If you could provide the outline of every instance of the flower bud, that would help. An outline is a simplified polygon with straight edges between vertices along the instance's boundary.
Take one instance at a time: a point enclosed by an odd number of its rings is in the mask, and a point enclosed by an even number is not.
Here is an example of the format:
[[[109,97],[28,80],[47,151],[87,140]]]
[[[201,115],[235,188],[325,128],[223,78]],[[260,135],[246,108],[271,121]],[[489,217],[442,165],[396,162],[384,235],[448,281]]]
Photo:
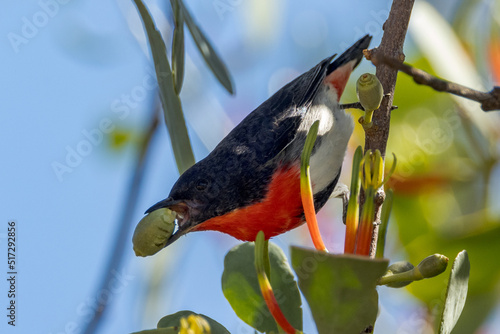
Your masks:
[[[373,152],[371,150],[367,150],[364,159],[364,174],[362,178],[362,185],[364,190],[367,190],[369,188],[378,189],[382,185],[383,181],[383,160],[380,152],[378,149]]]
[[[383,88],[380,82],[376,76],[369,73],[365,73],[360,76],[357,81],[356,86],[356,90],[358,98],[361,104],[365,110],[365,112],[372,111],[378,109],[381,103],[383,96]]]
[[[439,254],[435,254],[430,256],[429,256],[420,262],[416,269],[417,272],[424,278],[428,278],[436,276],[440,274],[446,270],[449,259],[443,255]]]
[[[166,208],[161,208],[150,213],[141,219],[141,220],[136,227],[133,237],[133,248],[136,256],[144,256],[142,257],[153,255],[165,247],[168,238],[172,235],[175,225],[176,213]]]
[[[398,274],[406,272],[413,270],[414,267],[410,262],[406,261],[400,261],[394,263],[388,267],[387,272],[384,276],[390,276],[388,275]],[[400,288],[405,286],[411,283],[413,281],[401,281],[399,282],[394,282],[386,284],[386,286],[394,288]]]

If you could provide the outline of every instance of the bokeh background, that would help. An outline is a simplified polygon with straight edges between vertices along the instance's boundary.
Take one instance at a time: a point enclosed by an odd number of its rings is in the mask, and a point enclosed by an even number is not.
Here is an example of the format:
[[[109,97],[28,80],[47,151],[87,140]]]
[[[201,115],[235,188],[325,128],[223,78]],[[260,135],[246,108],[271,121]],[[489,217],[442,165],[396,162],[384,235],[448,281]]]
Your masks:
[[[140,147],[158,103],[150,54],[138,13],[132,1],[29,0],[21,2],[7,1],[0,15],[1,83],[0,143],[2,162],[0,166],[0,237],[1,253],[0,307],[6,315],[7,300],[7,221],[14,220],[18,225],[17,252],[18,267],[16,328],[7,325],[5,314],[0,323],[1,333],[82,333],[98,304],[106,304],[106,311],[96,333],[126,333],[154,327],[162,316],[186,309],[208,315],[223,324],[232,333],[254,333],[251,329],[236,317],[220,288],[224,254],[239,241],[213,232],[192,233],[151,258],[135,258],[130,240],[135,226],[147,208],[166,196],[178,175],[165,125],[160,123],[144,162],[141,186],[131,187]],[[421,87],[401,73],[397,87],[388,151],[398,155],[398,167],[391,183],[395,191],[395,204],[388,234],[387,256],[393,261],[406,259],[415,264],[431,253],[441,253],[453,259],[460,250],[468,249],[472,267],[468,302],[456,333],[496,333],[500,325],[499,286],[500,224],[499,120],[497,112],[483,113],[476,103]],[[204,157],[242,118],[288,81],[333,53],[339,53],[365,33],[373,34],[372,46],[379,45],[391,1],[345,1],[185,0],[187,7],[226,63],[235,83],[236,94],[232,97],[222,88],[207,67],[189,36],[186,41],[186,73],[181,98],[197,161]],[[500,81],[500,4],[498,0],[416,1],[405,48],[407,61],[436,75],[486,91]],[[407,289],[380,288],[380,314],[376,329],[377,333],[433,333],[432,323],[442,301],[448,272],[437,278],[411,284]],[[320,213],[320,229],[331,252],[342,252],[344,231],[339,200],[331,200]],[[171,46],[172,18],[169,1],[146,1],[167,43]],[[305,225],[273,240],[287,252],[289,244],[312,246]],[[353,75],[342,99],[346,103],[356,101],[353,83],[360,74],[376,70],[365,60]],[[349,183],[350,157],[354,148],[363,142],[363,132],[357,126],[345,160],[343,183]],[[118,232],[123,230],[127,241],[120,261],[110,262]],[[309,310],[304,304],[304,332],[316,332]],[[105,274],[111,270],[112,286],[99,287]],[[137,198],[135,207],[125,202],[131,190]],[[356,120],[360,112],[352,111]]]

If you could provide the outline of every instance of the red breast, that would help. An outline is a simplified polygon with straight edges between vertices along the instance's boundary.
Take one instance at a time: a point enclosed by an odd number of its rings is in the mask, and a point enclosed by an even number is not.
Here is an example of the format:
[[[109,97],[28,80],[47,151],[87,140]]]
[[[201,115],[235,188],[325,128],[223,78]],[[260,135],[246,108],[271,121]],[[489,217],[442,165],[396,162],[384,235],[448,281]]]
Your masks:
[[[273,176],[269,186],[267,194],[264,199],[257,203],[241,208],[232,211],[223,215],[212,218],[194,227],[191,231],[196,231],[211,230],[223,232],[243,241],[254,241],[257,234],[260,230],[264,231],[266,239],[283,233],[299,226],[305,221],[302,219],[303,211],[300,195],[300,169],[297,165],[278,169]]]

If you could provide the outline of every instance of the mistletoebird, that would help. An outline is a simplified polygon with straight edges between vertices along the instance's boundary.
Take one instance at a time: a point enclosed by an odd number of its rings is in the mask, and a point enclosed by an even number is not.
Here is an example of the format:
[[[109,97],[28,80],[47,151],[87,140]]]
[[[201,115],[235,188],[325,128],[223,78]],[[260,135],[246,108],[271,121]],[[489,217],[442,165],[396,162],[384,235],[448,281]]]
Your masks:
[[[223,139],[210,154],[183,173],[173,187],[168,197],[149,208],[146,214],[165,207],[176,213],[178,229],[167,239],[166,246],[188,232],[210,230],[223,232],[243,241],[254,241],[258,232],[262,229],[267,239],[298,227],[305,222],[304,213],[300,193],[300,160],[307,133],[314,121],[319,120],[318,136],[310,158],[310,168],[315,210],[322,208],[335,188],[340,175],[342,163],[353,128],[352,117],[339,108],[339,101],[351,73],[363,57],[362,51],[368,47],[372,36],[365,35],[337,58],[333,56],[326,58],[310,70],[290,82],[252,112]]]

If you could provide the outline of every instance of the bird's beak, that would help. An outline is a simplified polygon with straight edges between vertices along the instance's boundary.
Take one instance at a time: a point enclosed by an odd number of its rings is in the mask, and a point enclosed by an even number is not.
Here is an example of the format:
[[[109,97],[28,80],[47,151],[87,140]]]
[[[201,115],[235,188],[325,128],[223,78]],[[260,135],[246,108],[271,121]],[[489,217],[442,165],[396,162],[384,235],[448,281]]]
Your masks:
[[[178,228],[174,232],[169,238],[166,243],[165,247],[169,245],[175,241],[181,236],[185,234],[190,231],[193,226],[190,218],[193,212],[193,211],[197,211],[196,208],[188,203],[190,201],[176,200],[170,197],[157,203],[148,209],[144,214],[148,214],[156,210],[163,208],[167,208],[173,211],[177,214],[177,224]]]
[[[178,211],[174,208],[178,208],[183,205],[183,202],[179,200],[173,200],[173,198],[169,197],[155,204],[148,209],[146,210],[145,214],[148,214],[156,210],[163,208],[168,208],[172,210],[177,212]]]

